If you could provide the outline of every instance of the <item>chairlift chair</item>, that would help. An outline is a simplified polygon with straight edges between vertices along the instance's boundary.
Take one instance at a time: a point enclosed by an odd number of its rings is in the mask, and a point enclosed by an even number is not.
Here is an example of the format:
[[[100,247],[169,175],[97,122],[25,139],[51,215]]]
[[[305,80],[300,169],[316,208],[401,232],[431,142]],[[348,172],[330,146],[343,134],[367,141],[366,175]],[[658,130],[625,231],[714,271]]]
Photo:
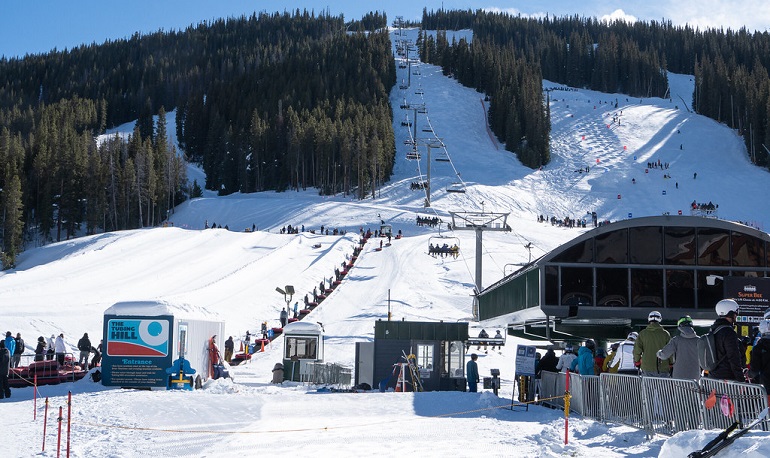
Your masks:
[[[461,182],[455,182],[451,184],[446,188],[446,192],[453,193],[465,193],[466,191],[465,185]]]
[[[428,254],[432,256],[440,256],[449,255],[456,256],[459,254],[460,246],[460,242],[459,237],[443,235],[441,232],[441,223],[439,223],[438,228],[439,232],[438,235],[430,236],[429,241]]]

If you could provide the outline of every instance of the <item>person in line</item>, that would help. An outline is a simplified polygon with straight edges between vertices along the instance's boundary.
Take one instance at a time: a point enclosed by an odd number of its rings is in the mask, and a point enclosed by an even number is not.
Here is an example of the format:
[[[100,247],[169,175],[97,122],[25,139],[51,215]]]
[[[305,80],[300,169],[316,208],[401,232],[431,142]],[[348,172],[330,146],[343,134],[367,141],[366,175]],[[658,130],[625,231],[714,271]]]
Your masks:
[[[572,362],[570,366],[570,370],[578,373],[581,375],[595,375],[594,366],[595,363],[594,358],[595,342],[591,339],[587,339],[583,346],[579,347],[578,352],[578,356]]]
[[[294,303],[293,310],[293,318],[298,318],[299,312],[298,314],[299,310],[298,301]]]
[[[57,362],[61,367],[64,363],[65,359],[66,347],[64,342],[64,338],[63,333],[59,333],[61,334],[56,338],[55,343],[55,351]]]
[[[570,368],[572,363],[577,357],[573,352],[573,347],[571,344],[567,344],[564,350],[564,352],[560,357],[555,368],[562,373],[566,373]]]
[[[638,332],[630,332],[625,341],[621,342],[614,358],[610,365],[617,368],[617,374],[639,375],[639,370],[635,364],[633,355],[634,351],[635,343],[638,337]]]
[[[753,347],[751,354],[751,362],[748,374],[750,378],[756,383],[763,385],[768,395],[768,401],[770,404],[770,320],[764,319],[759,322],[759,339]]]
[[[10,362],[11,358],[9,350],[6,347],[6,343],[4,340],[0,340],[0,399],[11,397],[11,392],[8,381],[8,377],[10,372]]]
[[[19,367],[21,359],[21,355],[25,352],[25,343],[20,333],[17,334],[14,340],[16,344],[11,363],[12,367],[17,368]]]
[[[605,349],[600,347],[595,350],[594,365],[594,369],[595,375],[600,375],[603,371],[604,363],[606,356]]]
[[[546,371],[556,373],[560,371],[556,367],[558,363],[558,358],[555,354],[554,348],[551,346],[549,346],[545,354],[541,359],[538,368],[538,375],[537,373],[538,379],[542,371]]]
[[[466,375],[468,383],[469,391],[474,393],[477,392],[477,387],[479,380],[479,375],[477,362],[478,356],[475,352],[471,356],[471,360],[467,362],[466,369]]]
[[[620,343],[616,342],[610,346],[610,350],[604,360],[602,364],[602,372],[613,373],[617,373],[618,367],[612,365],[615,356],[619,348]]]
[[[232,358],[234,350],[234,344],[233,337],[229,336],[227,340],[225,342],[225,351],[224,358],[226,362],[230,363],[230,362]]]
[[[657,354],[658,350],[662,349],[671,339],[669,332],[664,329],[661,325],[662,317],[661,313],[657,311],[651,311],[648,316],[648,326],[638,334],[633,351],[633,357],[635,365],[640,368],[643,376],[652,377],[659,377],[666,378],[670,377],[670,360],[667,358],[662,360],[658,358]]]
[[[677,325],[679,335],[672,337],[670,341],[660,350],[656,353],[660,360],[673,359],[673,366],[672,377],[676,379],[681,379],[698,380],[701,373],[698,360],[697,345],[698,347],[698,337],[693,327],[693,319],[689,316],[684,316],[678,320]]]
[[[84,333],[83,337],[78,341],[77,346],[80,352],[78,364],[83,368],[87,367],[89,358],[91,351],[91,343],[87,333]]]
[[[723,299],[716,304],[715,309],[718,317],[709,329],[714,335],[714,341],[716,348],[716,367],[708,373],[709,378],[745,382],[743,370],[744,361],[738,336],[734,328],[735,322],[739,307],[736,301],[732,299]]]
[[[45,357],[47,350],[47,344],[46,340],[43,336],[39,336],[36,347],[34,361],[43,361]]]
[[[16,341],[12,335],[11,331],[7,331],[5,339],[5,346],[9,353],[9,363],[10,367],[13,367],[13,358],[15,353],[16,345]]]
[[[47,345],[46,360],[53,360],[55,355],[55,335],[52,334],[47,340]]]
[[[286,326],[288,318],[288,314],[287,310],[282,308],[280,313],[280,317],[279,317],[281,325],[282,328]]]

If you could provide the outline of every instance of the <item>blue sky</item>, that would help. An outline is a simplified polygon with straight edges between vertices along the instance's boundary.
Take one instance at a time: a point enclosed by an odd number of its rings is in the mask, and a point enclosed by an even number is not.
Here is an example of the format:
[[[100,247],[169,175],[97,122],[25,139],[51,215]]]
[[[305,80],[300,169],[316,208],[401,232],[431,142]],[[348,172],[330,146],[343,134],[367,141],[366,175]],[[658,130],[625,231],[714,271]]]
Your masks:
[[[83,43],[101,43],[106,40],[130,36],[135,32],[151,32],[161,29],[181,29],[191,24],[214,18],[243,15],[258,11],[271,12],[304,8],[318,12],[327,9],[333,14],[344,14],[347,19],[359,18],[380,3],[347,0],[325,1],[307,0],[291,2],[270,0],[134,0],[127,2],[80,0],[69,2],[58,0],[3,0],[0,4],[0,56],[11,57],[73,47]],[[582,16],[622,16],[646,20],[668,19],[677,24],[687,23],[701,27],[727,27],[735,29],[745,26],[751,30],[766,31],[770,25],[770,3],[765,0],[681,0],[674,2],[668,0],[628,1],[606,0],[602,1],[532,0],[507,1],[493,0],[474,1],[470,0],[421,1],[389,0],[384,8],[390,20],[398,14],[408,19],[419,19],[423,8],[434,9],[493,9],[526,15],[554,14],[558,16],[578,14]]]

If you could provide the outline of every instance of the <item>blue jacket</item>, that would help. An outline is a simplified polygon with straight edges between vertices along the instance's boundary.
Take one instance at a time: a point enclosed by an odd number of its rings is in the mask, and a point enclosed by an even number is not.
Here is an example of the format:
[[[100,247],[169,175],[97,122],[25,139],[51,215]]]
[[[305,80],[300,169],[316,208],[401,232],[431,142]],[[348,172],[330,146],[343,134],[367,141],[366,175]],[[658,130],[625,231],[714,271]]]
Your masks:
[[[595,375],[594,368],[594,356],[592,351],[585,346],[581,346],[578,351],[578,357],[572,362],[570,370],[577,370],[580,375]]]
[[[472,360],[467,363],[466,376],[468,381],[473,382],[478,382],[479,380],[478,367],[475,361]]]
[[[16,342],[13,336],[7,336],[5,339],[5,343],[6,349],[8,349],[10,356],[14,355],[16,347]]]

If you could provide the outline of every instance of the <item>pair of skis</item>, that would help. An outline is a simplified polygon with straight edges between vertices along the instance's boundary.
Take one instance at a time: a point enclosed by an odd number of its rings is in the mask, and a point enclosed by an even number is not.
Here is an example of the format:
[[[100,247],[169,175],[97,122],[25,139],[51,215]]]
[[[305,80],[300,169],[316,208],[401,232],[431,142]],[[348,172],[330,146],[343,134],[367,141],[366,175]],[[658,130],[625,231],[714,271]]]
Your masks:
[[[769,408],[765,408],[760,414],[757,419],[753,421],[748,425],[740,429],[732,435],[730,434],[739,427],[739,422],[734,423],[709,442],[701,449],[688,454],[688,458],[705,458],[714,456],[720,451],[728,446],[740,437],[744,435],[749,431],[764,421],[768,415]]]

